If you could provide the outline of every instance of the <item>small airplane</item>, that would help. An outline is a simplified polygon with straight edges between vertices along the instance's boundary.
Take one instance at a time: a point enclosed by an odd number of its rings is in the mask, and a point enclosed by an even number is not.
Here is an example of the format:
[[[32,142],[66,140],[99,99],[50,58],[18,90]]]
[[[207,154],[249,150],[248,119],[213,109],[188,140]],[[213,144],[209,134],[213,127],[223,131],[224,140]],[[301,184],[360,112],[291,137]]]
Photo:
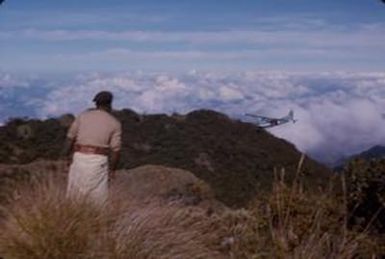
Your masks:
[[[258,127],[263,128],[269,128],[277,126],[291,122],[295,123],[297,120],[294,119],[294,113],[291,109],[287,115],[281,118],[273,118],[261,116],[253,114],[246,113],[245,115],[251,117],[253,117],[256,121],[253,123],[256,124]]]

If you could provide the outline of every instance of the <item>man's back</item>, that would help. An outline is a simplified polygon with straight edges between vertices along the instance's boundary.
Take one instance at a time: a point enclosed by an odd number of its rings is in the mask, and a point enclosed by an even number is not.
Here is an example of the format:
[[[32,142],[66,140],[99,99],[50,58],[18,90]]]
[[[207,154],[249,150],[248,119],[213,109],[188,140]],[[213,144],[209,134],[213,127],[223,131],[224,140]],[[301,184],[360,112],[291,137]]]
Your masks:
[[[88,110],[80,114],[76,119],[72,125],[69,131],[67,136],[70,138],[76,138],[76,144],[85,145],[89,145],[101,147],[110,147],[114,151],[120,150],[121,140],[121,123],[109,113],[103,110],[99,109],[91,109],[93,110]]]

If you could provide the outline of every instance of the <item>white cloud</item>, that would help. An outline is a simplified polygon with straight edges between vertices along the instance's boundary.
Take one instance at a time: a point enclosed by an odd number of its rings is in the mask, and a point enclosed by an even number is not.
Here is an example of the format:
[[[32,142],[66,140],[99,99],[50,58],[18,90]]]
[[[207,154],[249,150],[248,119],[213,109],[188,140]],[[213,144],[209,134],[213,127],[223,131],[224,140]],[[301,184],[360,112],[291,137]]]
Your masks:
[[[29,83],[28,79],[20,78],[9,73],[3,72],[0,71],[0,90],[5,88],[18,87],[29,87],[30,83]]]
[[[344,72],[326,73],[299,73],[251,71],[240,73],[212,73],[195,71],[191,73],[178,75],[166,73],[154,74],[133,73],[93,74],[80,75],[47,91],[46,96],[35,97],[35,114],[41,117],[54,116],[69,112],[77,113],[93,105],[91,101],[95,93],[101,90],[111,90],[115,96],[115,108],[132,108],[140,112],[150,113],[173,112],[185,113],[194,109],[205,108],[214,109],[245,120],[244,113],[257,113],[268,116],[277,117],[285,115],[292,108],[298,122],[271,129],[272,133],[293,142],[299,149],[327,162],[331,162],[341,157],[360,151],[376,144],[385,144],[385,121],[383,117],[385,104],[385,73],[348,73]],[[12,86],[9,76],[1,76],[0,84]]]
[[[309,21],[304,23],[300,27],[297,22],[295,26],[281,22],[276,22],[267,26],[262,24],[254,26],[254,29],[224,29],[213,31],[164,31],[160,30],[156,31],[142,30],[89,30],[81,29],[77,30],[59,29],[44,29],[34,28],[14,30],[6,30],[0,31],[0,39],[16,39],[50,41],[72,41],[76,40],[95,41],[122,41],[135,43],[187,43],[197,45],[218,45],[234,43],[243,44],[263,44],[269,47],[287,46],[309,48],[316,50],[322,51],[328,48],[361,47],[369,48],[370,47],[383,49],[383,43],[385,38],[384,31],[384,24],[360,24],[353,27],[343,27],[333,24],[329,24],[325,22],[313,22],[310,18]]]
[[[381,46],[381,38],[383,38],[384,24],[380,23],[368,23],[344,25],[338,24],[332,24],[324,20],[313,18],[305,18],[297,19],[292,17],[288,18],[273,17],[265,18],[256,19],[256,22],[252,28],[249,26],[242,29],[238,28],[224,28],[216,30],[206,31],[181,31],[159,30],[130,30],[124,29],[120,30],[76,29],[43,29],[38,25],[29,25],[36,27],[29,28],[25,25],[23,29],[0,31],[0,37],[4,39],[14,38],[35,39],[49,41],[95,40],[110,41],[147,42],[185,42],[197,44],[215,44],[232,43],[236,42],[241,43],[263,43],[278,44],[282,43],[301,44],[323,47],[328,46],[345,46],[343,45],[356,46],[366,45],[375,46]],[[80,16],[77,22],[84,18]]]
[[[253,27],[235,28],[224,28],[210,31],[136,30],[123,30],[50,29],[32,28],[0,31],[0,39],[10,46],[21,46],[12,54],[5,55],[4,69],[14,70],[22,68],[28,71],[46,70],[71,71],[76,70],[87,71],[91,70],[106,71],[133,69],[144,69],[154,71],[165,71],[165,66],[175,69],[189,70],[195,67],[203,68],[207,67],[221,70],[238,68],[239,70],[253,68],[282,69],[296,71],[313,71],[343,69],[345,68],[357,71],[367,70],[371,71],[379,69],[384,62],[382,58],[385,48],[385,24],[356,24],[349,26],[334,25],[321,20],[305,18],[291,23],[284,19],[274,19],[264,24],[262,20]],[[36,47],[38,51],[30,52],[24,46],[30,42],[39,42],[41,46],[50,46],[48,52]],[[93,48],[84,49],[84,44],[92,44]],[[75,40],[76,46],[72,44]]]
[[[244,94],[240,91],[236,89],[233,87],[225,86],[223,86],[219,88],[219,98],[224,101],[233,101],[240,100],[244,98]]]

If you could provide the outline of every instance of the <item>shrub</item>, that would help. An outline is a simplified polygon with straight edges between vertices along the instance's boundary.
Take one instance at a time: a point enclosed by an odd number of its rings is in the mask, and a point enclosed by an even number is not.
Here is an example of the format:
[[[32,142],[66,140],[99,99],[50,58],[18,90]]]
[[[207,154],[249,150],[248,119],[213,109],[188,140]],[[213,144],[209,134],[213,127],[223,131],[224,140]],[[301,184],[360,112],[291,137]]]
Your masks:
[[[385,234],[385,159],[379,160],[373,160],[369,161],[360,159],[356,159],[349,163],[344,170],[344,174],[346,178],[348,193],[348,204],[347,204],[350,215],[349,222],[348,221],[350,227],[357,227],[361,229],[365,229],[367,228],[373,233]]]
[[[330,191],[320,190],[306,191],[299,179],[299,172],[293,183],[289,185],[283,180],[285,171],[282,171],[280,176],[273,182],[272,192],[254,202],[249,208],[255,218],[259,218],[263,222],[260,226],[259,232],[261,237],[258,241],[258,256],[269,258],[357,258],[372,258],[378,251],[375,241],[373,243],[365,232],[359,232],[349,231],[346,225],[347,215],[344,196],[337,197],[332,190],[332,181]]]

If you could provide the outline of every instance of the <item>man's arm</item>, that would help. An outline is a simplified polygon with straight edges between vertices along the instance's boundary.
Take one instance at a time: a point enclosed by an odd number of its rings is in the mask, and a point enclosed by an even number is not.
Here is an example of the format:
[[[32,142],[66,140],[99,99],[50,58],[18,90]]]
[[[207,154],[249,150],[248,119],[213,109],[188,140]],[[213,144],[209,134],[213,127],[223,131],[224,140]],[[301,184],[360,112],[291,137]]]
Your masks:
[[[113,151],[111,152],[110,163],[110,169],[109,176],[110,180],[112,180],[114,179],[116,174],[115,172],[119,161],[120,155],[120,151]]]
[[[79,127],[79,120],[77,117],[73,122],[68,130],[67,135],[67,139],[66,139],[62,153],[63,157],[68,161],[72,160],[71,159],[70,155],[71,155],[78,131]]]
[[[65,142],[64,147],[62,153],[62,154],[64,158],[69,160],[70,158],[70,156],[72,152],[75,140],[76,139],[71,138],[67,138]]]
[[[65,166],[64,170],[67,171],[68,169],[68,168],[72,162],[72,157],[71,157],[73,149],[74,143],[75,143],[75,139],[67,138],[65,142],[64,147],[62,151],[62,157],[63,157],[65,162],[64,165]]]
[[[121,139],[122,131],[122,127],[120,123],[119,123],[113,133],[110,141],[110,145],[111,151],[109,164],[110,170],[110,180],[113,180],[115,177],[115,171],[116,171],[120,156],[121,145],[122,140]]]

